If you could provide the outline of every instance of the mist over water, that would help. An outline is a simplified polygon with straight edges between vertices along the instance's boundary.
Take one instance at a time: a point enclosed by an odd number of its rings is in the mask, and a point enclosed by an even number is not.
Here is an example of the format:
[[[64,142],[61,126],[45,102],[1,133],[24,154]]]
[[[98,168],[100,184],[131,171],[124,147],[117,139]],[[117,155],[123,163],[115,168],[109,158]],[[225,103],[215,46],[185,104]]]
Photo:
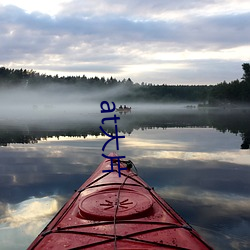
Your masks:
[[[152,112],[173,111],[184,110],[187,104],[179,103],[171,104],[139,103],[130,102],[128,97],[128,101],[118,101],[120,93],[130,93],[123,87],[116,87],[111,90],[100,91],[97,89],[85,90],[70,86],[53,84],[48,86],[30,89],[26,87],[20,88],[0,89],[0,122],[25,122],[29,123],[36,122],[52,122],[64,120],[93,121],[93,122],[98,118],[94,115],[101,115],[101,111],[100,104],[102,101],[115,102],[117,108],[121,105],[125,105],[128,107],[132,107],[133,112]]]
[[[53,119],[58,119],[67,118],[67,116],[73,116],[74,118],[78,118],[82,115],[88,114],[92,112],[96,112],[98,109],[97,103],[94,103],[95,98],[91,94],[87,93],[80,93],[76,90],[70,88],[70,87],[53,86],[51,87],[35,89],[5,89],[0,92],[0,105],[1,119],[12,119],[10,120],[20,119],[24,121],[33,120]]]

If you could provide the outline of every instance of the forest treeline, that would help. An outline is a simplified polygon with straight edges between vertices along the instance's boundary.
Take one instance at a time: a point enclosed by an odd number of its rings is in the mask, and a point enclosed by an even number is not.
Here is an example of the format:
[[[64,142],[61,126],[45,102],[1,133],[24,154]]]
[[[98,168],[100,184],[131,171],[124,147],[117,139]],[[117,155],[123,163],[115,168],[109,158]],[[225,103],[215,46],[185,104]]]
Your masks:
[[[200,102],[210,105],[222,105],[230,103],[250,103],[250,64],[247,63],[242,64],[243,74],[242,78],[228,82],[223,82],[216,85],[169,85],[165,84],[159,85],[154,85],[150,83],[134,83],[130,78],[121,80],[112,77],[105,79],[106,78],[92,77],[88,78],[84,75],[80,76],[64,76],[60,77],[57,75],[54,76],[45,74],[41,74],[33,70],[19,69],[11,69],[3,67],[0,67],[0,87],[7,88],[12,87],[18,87],[30,89],[46,86],[53,84],[61,84],[78,88],[85,93],[91,90],[96,90],[100,91],[112,89],[116,87],[120,88],[120,93],[113,97],[114,100],[122,100],[132,102],[137,101],[164,102],[181,101]]]

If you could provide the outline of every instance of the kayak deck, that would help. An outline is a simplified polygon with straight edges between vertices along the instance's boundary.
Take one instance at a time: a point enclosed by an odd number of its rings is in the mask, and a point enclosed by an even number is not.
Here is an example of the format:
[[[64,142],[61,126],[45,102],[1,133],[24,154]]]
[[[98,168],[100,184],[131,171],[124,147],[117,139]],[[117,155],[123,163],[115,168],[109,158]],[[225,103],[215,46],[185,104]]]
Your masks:
[[[114,172],[103,173],[102,170],[110,170],[110,159],[105,159],[89,179],[76,191],[72,197],[38,236],[28,249],[120,249],[151,249],[213,249],[203,241],[197,232],[186,222],[150,187],[134,172],[130,168],[132,163],[125,161],[120,163],[122,167],[128,169],[121,172],[121,177],[118,176],[117,167],[114,162]],[[117,156],[113,153],[108,156]]]

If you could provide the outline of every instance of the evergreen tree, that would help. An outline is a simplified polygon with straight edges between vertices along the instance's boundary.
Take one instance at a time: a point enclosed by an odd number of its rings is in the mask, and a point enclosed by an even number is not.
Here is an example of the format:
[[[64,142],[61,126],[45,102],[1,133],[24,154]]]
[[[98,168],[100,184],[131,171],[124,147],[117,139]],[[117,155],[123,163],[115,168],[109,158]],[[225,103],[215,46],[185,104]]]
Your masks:
[[[244,72],[243,77],[242,76],[243,81],[248,82],[250,82],[250,64],[249,63],[245,63],[241,65],[243,66],[242,67]]]

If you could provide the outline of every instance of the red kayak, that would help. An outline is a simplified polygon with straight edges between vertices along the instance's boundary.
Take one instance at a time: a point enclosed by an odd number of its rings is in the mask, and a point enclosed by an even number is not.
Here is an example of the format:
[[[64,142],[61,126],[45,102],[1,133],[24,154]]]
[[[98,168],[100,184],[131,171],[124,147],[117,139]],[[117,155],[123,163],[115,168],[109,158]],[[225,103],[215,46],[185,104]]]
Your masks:
[[[106,249],[121,249],[126,250],[139,249],[143,250],[150,249],[212,249],[189,224],[174,211],[172,207],[168,204],[132,170],[133,166],[132,161],[120,161],[120,167],[126,170],[119,171],[115,152],[108,155],[113,159],[105,159],[99,166],[89,179],[76,191],[72,197],[63,207],[33,242],[28,249]],[[114,172],[109,172],[112,166]],[[118,172],[120,172],[120,178]]]

